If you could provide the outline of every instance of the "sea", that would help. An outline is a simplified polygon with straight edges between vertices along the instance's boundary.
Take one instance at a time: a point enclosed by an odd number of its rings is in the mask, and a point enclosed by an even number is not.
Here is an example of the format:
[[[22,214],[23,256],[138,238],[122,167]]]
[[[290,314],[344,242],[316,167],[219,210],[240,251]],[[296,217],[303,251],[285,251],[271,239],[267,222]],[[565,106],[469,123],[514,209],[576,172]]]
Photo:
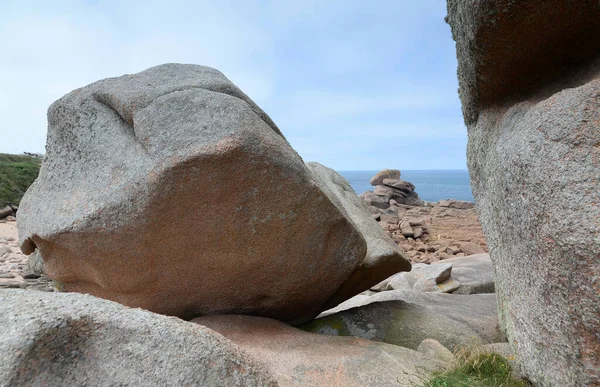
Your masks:
[[[401,172],[401,180],[407,181],[411,183],[415,186],[415,191],[419,196],[423,200],[432,202],[450,198],[459,200],[474,201],[471,189],[469,177],[467,170],[405,170]],[[359,195],[375,188],[368,183],[378,171],[337,171],[346,178],[358,196]]]

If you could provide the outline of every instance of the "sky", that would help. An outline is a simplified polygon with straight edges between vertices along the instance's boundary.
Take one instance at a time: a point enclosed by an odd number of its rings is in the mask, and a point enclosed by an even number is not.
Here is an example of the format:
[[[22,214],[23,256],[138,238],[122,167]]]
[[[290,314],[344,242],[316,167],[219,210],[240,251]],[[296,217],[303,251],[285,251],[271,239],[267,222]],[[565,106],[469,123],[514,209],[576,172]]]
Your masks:
[[[201,64],[219,69],[258,104],[274,120],[290,143],[305,161],[317,161],[337,170],[376,170],[387,168],[410,170],[441,169],[466,169],[467,132],[463,122],[457,90],[455,47],[449,27],[444,21],[446,6],[444,0],[380,0],[371,2],[348,0],[317,0],[113,1],[91,0],[54,1],[0,0],[0,153],[45,152],[46,110],[51,103],[71,91],[100,79],[138,72],[153,66],[169,62]]]

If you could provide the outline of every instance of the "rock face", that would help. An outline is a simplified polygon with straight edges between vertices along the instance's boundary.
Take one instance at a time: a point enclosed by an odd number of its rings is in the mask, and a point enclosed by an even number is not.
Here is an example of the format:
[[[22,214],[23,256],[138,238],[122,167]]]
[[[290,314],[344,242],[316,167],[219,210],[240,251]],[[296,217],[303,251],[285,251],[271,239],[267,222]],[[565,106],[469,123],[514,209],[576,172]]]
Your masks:
[[[318,163],[313,162],[306,164],[317,179],[323,192],[327,194],[329,198],[355,227],[365,239],[367,244],[367,250],[366,257],[345,282],[323,307],[333,307],[359,293],[368,289],[394,273],[410,271],[411,267],[410,261],[404,252],[400,250],[394,242],[368,213],[348,182],[338,173]]]
[[[452,270],[451,274],[452,278],[460,284],[457,290],[452,293],[457,294],[466,294],[489,293],[495,293],[494,273],[490,257],[488,253],[483,253],[457,258],[451,258],[431,264],[434,266],[440,264],[447,264],[452,266]]]
[[[358,296],[343,303],[331,310],[324,312],[319,318],[304,325],[300,328],[313,332],[330,335],[354,336],[401,346],[416,350],[422,341],[429,338],[437,340],[444,346],[452,351],[458,345],[484,344],[505,341],[498,329],[496,298],[495,294],[458,295],[442,293],[427,293],[411,290],[393,290],[383,292],[370,296]]]
[[[388,169],[384,169],[376,174],[371,180],[370,183],[373,186],[383,184],[384,179],[400,179],[401,173],[399,170],[393,169],[392,170]]]
[[[18,290],[0,290],[0,350],[2,357],[0,364],[0,386],[62,385],[127,386],[153,385],[164,386],[201,385],[272,386],[278,385],[268,371],[234,344],[209,329],[175,318],[129,308],[87,295],[47,293]]]
[[[520,359],[524,374],[535,384],[546,386],[581,385],[600,385],[600,246],[600,3],[595,0],[520,1],[494,0],[475,2],[467,0],[448,0],[448,16],[457,48],[460,93],[465,121],[469,130],[468,161],[472,186],[480,218],[490,249],[495,272],[501,324]]]
[[[400,170],[390,170],[386,169],[379,172],[371,179],[370,184],[375,186],[374,191],[367,191],[359,196],[368,206],[372,206],[383,209],[390,208],[392,201],[398,204],[402,204],[414,206],[419,206],[424,204],[415,191],[415,186],[409,182],[400,180]]]
[[[447,366],[448,362],[438,356],[426,354],[398,346],[351,337],[338,337],[319,335],[306,332],[271,319],[249,316],[222,315],[200,317],[192,321],[218,332],[244,349],[265,365],[274,375],[280,386],[317,386],[321,387],[338,386],[390,386],[415,385],[423,379],[427,371],[440,370]]]
[[[495,287],[492,264],[488,253],[456,258],[449,258],[430,264],[417,263],[412,265],[412,271],[397,273],[369,289],[376,292],[395,290],[416,290],[424,292],[430,292],[464,294],[495,293]]]
[[[343,285],[348,292],[348,279],[365,260],[367,244],[359,231],[320,188],[316,178],[262,110],[217,70],[197,65],[166,64],[136,74],[103,80],[71,92],[49,107],[47,153],[38,178],[25,195],[17,215],[22,252],[29,254],[39,248],[47,275],[62,283],[67,291],[84,292],[125,304],[184,318],[205,314],[228,313],[263,315],[296,324],[316,316]]]

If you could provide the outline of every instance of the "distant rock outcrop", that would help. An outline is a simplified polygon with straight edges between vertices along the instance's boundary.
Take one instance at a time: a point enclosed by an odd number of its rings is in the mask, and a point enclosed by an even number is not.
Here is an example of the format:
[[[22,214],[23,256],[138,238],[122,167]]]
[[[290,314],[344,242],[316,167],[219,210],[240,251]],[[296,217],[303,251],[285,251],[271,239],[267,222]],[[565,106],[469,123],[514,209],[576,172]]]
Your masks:
[[[368,205],[383,209],[389,208],[393,202],[400,204],[415,206],[419,206],[424,204],[415,191],[414,185],[409,182],[404,181],[399,179],[401,174],[399,170],[390,170],[386,169],[379,172],[371,179],[370,184],[375,187],[373,191],[368,191],[359,195]]]
[[[600,386],[600,194],[600,3],[596,0],[568,1],[448,0],[448,19],[456,43],[460,92],[464,116],[469,131],[468,162],[474,196],[490,250],[495,272],[501,324],[522,363],[524,373],[534,384],[542,386]]]
[[[328,307],[366,289],[399,270],[409,270],[410,264],[392,244],[379,253],[369,246],[363,235],[370,224],[358,222],[354,209],[345,209],[347,201],[324,187],[336,185],[311,172],[268,116],[218,70],[196,65],[166,64],[132,75],[102,80],[71,92],[50,106],[47,151],[38,179],[27,192],[17,213],[21,250],[28,255],[39,249],[46,273],[70,291],[83,292],[160,313],[188,318],[206,314],[227,313],[262,315],[295,324],[309,320]]]

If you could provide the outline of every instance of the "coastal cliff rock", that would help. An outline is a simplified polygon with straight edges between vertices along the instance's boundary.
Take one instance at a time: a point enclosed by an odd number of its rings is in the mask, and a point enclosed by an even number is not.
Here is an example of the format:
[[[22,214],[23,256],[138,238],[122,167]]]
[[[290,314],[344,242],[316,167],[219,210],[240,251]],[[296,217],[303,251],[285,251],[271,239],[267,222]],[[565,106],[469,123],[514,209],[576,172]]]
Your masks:
[[[296,324],[310,319],[326,308],[364,290],[397,271],[411,268],[398,251],[374,253],[353,219],[336,200],[322,189],[323,181],[311,171],[287,142],[270,118],[253,102],[217,70],[195,65],[166,64],[132,75],[102,80],[69,93],[49,107],[47,153],[38,178],[26,193],[17,214],[21,249],[28,255],[38,249],[44,261],[44,271],[69,291],[82,292],[155,312],[187,318],[205,314],[230,313],[261,315]],[[360,267],[384,268],[371,279]]]
[[[131,309],[116,303],[81,294],[48,293],[20,290],[0,290],[0,352],[2,356],[0,363],[0,385],[5,386],[132,386],[136,385],[171,386],[193,385],[216,386],[277,386],[276,382],[267,369],[233,343],[211,330],[173,317],[163,316],[137,309]]]
[[[600,254],[600,4],[597,0],[568,1],[448,0],[448,19],[456,43],[461,101],[469,135],[468,161],[474,195],[494,266],[501,324],[522,364],[522,371],[535,385],[548,386],[600,385]]]

